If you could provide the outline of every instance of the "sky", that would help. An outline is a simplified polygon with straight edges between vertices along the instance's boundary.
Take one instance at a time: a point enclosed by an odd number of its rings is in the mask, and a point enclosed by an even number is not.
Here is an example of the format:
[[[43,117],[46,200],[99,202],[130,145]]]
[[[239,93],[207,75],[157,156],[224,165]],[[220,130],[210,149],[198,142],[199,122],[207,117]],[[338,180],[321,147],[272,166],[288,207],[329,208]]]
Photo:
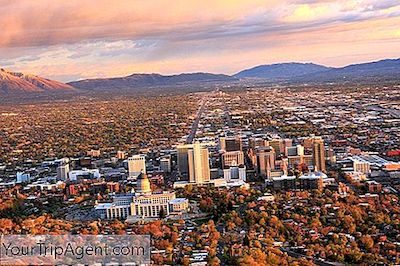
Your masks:
[[[0,0],[0,67],[14,71],[31,73],[66,82],[80,79],[123,76],[135,73],[150,73],[173,74],[184,72],[206,72],[232,74],[255,65],[288,62],[311,62],[336,67],[388,58],[400,58],[400,0],[262,0],[67,0]]]

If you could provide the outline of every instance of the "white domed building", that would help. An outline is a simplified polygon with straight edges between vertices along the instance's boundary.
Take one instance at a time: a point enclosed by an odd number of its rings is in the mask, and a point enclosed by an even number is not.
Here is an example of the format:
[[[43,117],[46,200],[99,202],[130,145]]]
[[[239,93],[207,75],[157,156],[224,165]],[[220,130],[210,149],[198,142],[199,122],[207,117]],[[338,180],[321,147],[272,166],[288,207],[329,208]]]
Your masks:
[[[165,191],[158,193],[152,193],[150,182],[146,174],[142,173],[138,176],[137,183],[137,188],[131,204],[131,214],[132,218],[159,218],[161,209],[162,209],[165,216],[171,215],[170,213],[178,211],[186,211],[188,208],[188,199],[183,199],[177,200],[174,192]]]
[[[163,210],[163,216],[167,217],[172,214],[181,214],[187,211],[189,207],[189,201],[185,198],[176,198],[175,192],[164,191],[162,192],[153,193],[151,189],[151,184],[146,174],[142,172],[137,179],[136,189],[134,194],[118,195],[114,196],[113,203],[102,203],[96,204],[95,208],[101,219],[126,219],[132,221],[136,221],[142,219],[159,219],[161,210]]]
[[[137,177],[136,191],[136,195],[149,195],[152,193],[150,181],[147,176],[146,174],[142,173]]]

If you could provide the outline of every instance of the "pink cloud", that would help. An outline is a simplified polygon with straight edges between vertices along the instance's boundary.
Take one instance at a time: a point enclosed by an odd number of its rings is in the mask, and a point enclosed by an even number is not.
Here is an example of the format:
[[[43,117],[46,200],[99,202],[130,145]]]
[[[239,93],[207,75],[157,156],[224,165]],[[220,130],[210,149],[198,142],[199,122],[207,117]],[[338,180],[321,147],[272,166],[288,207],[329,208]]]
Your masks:
[[[304,0],[295,1],[259,0],[190,0],[185,1],[143,0],[122,0],[118,1],[104,0],[36,0],[0,1],[0,55],[0,65],[8,65],[16,70],[32,72],[52,77],[60,77],[64,80],[104,76],[124,75],[134,72],[148,72],[175,73],[183,71],[207,71],[231,73],[252,65],[288,61],[310,61],[336,66],[357,61],[366,61],[383,57],[399,57],[398,52],[395,48],[400,42],[396,25],[400,25],[400,8],[395,1],[385,4],[377,0],[328,0],[324,1]]]

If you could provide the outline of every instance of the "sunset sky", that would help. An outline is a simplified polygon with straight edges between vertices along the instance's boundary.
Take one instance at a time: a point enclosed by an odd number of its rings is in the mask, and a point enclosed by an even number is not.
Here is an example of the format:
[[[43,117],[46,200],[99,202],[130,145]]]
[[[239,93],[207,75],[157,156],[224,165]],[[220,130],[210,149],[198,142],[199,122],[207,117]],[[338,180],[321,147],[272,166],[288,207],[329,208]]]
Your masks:
[[[147,0],[0,0],[0,67],[12,70],[36,74],[63,81],[69,81],[86,78],[121,76],[139,72],[170,74],[182,72],[208,72],[232,74],[242,69],[261,64],[284,62],[311,62],[332,66],[343,66],[347,64],[400,57],[400,0],[354,0],[342,1],[320,0],[277,1],[245,0],[187,0],[183,1]]]

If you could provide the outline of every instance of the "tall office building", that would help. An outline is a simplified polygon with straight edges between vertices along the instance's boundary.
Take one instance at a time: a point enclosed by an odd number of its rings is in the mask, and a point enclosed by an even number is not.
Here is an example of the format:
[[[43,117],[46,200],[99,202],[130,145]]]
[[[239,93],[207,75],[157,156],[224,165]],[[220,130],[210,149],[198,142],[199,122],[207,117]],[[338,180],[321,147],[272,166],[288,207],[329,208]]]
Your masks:
[[[68,174],[70,171],[70,167],[69,162],[70,164],[70,159],[68,158],[62,158],[55,161],[55,162],[57,166],[57,178],[60,179],[65,180],[68,178]]]
[[[289,147],[291,147],[293,143],[292,139],[284,139],[283,142],[283,150],[280,152],[285,153],[285,156],[287,156],[286,152],[286,148]]]
[[[128,158],[128,167],[129,177],[137,176],[141,174],[141,173],[146,174],[146,166],[145,155],[133,155],[133,156]]]
[[[298,145],[296,146],[290,147],[286,147],[286,152],[284,152],[288,155],[286,156],[303,156],[304,154],[304,147],[302,145]]]
[[[188,144],[184,145],[181,145],[177,146],[177,162],[179,171],[181,175],[187,176],[189,172],[188,157],[188,150],[191,145],[192,144]]]
[[[258,174],[264,177],[270,177],[271,170],[275,170],[275,151],[273,147],[269,146],[266,147],[260,147],[256,149],[256,167]]]
[[[277,138],[279,139],[274,139],[267,141],[266,140],[267,144],[266,146],[271,146],[274,148],[275,152],[276,158],[280,157],[280,155],[286,155],[287,157],[287,148],[292,146],[292,140],[290,139],[285,139]]]
[[[310,150],[312,150],[314,145],[315,139],[316,138],[312,135],[311,137],[307,137],[303,139],[302,140],[302,145],[303,145],[305,149]]]
[[[118,160],[122,160],[125,159],[125,155],[126,156],[124,151],[117,151],[117,152],[116,156]]]
[[[234,164],[227,168],[223,169],[223,173],[225,181],[229,183],[232,182],[245,182],[246,180],[246,168],[244,165],[240,166]]]
[[[222,137],[219,139],[220,143],[220,147],[222,151],[223,150],[227,152],[234,151],[242,151],[242,141],[239,135],[235,137]]]
[[[293,168],[298,167],[304,164],[310,169],[314,164],[314,162],[312,154],[305,154],[305,151],[304,146],[300,145],[295,146],[291,147],[286,147],[286,152],[285,152],[287,156],[288,168],[293,169]]]
[[[284,153],[284,148],[283,143],[284,145],[283,139],[271,139],[273,140],[269,140],[267,144],[272,147],[274,148],[276,158],[282,153]]]
[[[59,179],[66,180],[68,178],[68,174],[70,170],[69,168],[69,164],[67,163],[63,164],[62,164],[57,167],[57,176]]]
[[[210,176],[209,155],[207,147],[202,147],[200,143],[196,143],[189,146],[188,151],[188,158],[189,178],[189,182],[193,183],[200,184],[210,181]]]
[[[312,163],[311,165],[315,168],[313,169],[319,171],[323,172],[326,172],[326,166],[325,151],[324,142],[322,138],[317,136],[312,135],[312,136],[302,139],[302,143],[305,149],[312,157]]]
[[[233,151],[229,152],[226,152],[222,154],[222,168],[227,167],[229,167],[233,165],[244,165],[244,153],[241,151]]]
[[[288,174],[288,160],[287,158],[283,158],[280,163],[280,168],[283,172],[283,174],[287,176]]]
[[[165,172],[166,173],[170,173],[171,171],[171,158],[170,156],[166,156],[166,157],[160,159],[160,166],[161,170]]]
[[[325,155],[325,151],[324,142],[322,138],[320,137],[316,137],[314,138],[313,149],[313,153],[314,169],[322,172],[326,172]]]
[[[253,149],[257,147],[268,146],[267,143],[269,142],[262,138],[250,138],[249,141],[249,147]]]

